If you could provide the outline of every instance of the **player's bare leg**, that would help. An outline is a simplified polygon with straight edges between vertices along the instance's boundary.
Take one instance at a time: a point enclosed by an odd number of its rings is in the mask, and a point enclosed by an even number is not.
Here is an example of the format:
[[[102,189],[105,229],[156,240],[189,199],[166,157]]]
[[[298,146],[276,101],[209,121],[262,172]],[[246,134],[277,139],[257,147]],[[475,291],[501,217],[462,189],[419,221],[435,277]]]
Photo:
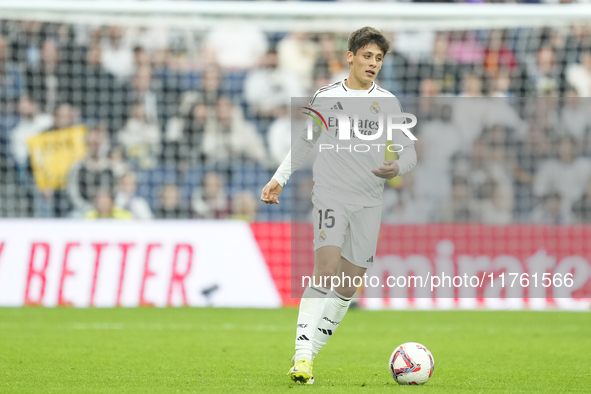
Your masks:
[[[313,275],[313,282],[305,289],[301,299],[297,325],[296,340],[296,353],[293,359],[293,365],[289,373],[292,380],[303,383],[308,383],[313,382],[312,369],[312,363],[315,355],[312,345],[317,328],[318,322],[324,309],[325,297],[330,290],[331,282],[332,277],[337,273],[341,260],[341,248],[336,246],[325,246],[315,250],[315,263]]]
[[[336,275],[340,266],[342,258],[341,255],[341,248],[337,246],[328,245],[318,248],[315,252],[315,261],[313,274],[315,283],[320,285],[330,290],[332,277]]]

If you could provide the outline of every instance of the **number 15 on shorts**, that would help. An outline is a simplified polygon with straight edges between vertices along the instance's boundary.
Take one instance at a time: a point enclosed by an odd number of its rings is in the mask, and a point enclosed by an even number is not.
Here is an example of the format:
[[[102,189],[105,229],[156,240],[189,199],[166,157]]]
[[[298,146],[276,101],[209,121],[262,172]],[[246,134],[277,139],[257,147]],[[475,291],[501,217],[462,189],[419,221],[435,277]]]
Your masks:
[[[334,227],[335,223],[335,218],[331,213],[335,211],[331,209],[328,209],[324,210],[324,214],[323,216],[323,211],[321,208],[319,211],[318,209],[319,215],[319,225],[318,229],[320,230],[323,228],[323,224],[325,228],[330,228]]]

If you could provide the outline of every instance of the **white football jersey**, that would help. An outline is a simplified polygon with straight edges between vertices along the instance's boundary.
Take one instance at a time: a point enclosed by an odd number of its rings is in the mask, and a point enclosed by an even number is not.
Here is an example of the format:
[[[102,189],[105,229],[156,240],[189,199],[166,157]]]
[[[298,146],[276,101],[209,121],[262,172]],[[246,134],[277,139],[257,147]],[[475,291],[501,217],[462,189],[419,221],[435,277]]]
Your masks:
[[[319,152],[313,167],[314,193],[336,199],[344,203],[366,206],[374,206],[382,204],[385,179],[375,176],[371,171],[383,167],[388,143],[387,132],[387,115],[398,114],[403,112],[399,101],[393,94],[373,83],[368,90],[352,90],[346,86],[344,80],[319,89],[310,101],[311,114],[317,115],[314,111],[323,116],[322,130],[315,121],[312,122],[314,133],[313,139],[315,143],[314,148]],[[414,150],[414,142],[399,129],[394,129],[392,135],[392,150],[399,151],[404,146],[399,156],[409,153],[415,159],[406,164],[399,161],[401,174],[410,170],[416,162],[416,154]],[[345,112],[352,123],[345,130],[349,131],[349,139],[342,139],[338,126],[338,111]],[[358,135],[367,137],[378,134],[380,115],[383,129],[380,136],[374,139],[363,140]],[[407,123],[402,117],[395,117],[392,123]],[[359,135],[354,133],[353,122],[357,123]],[[303,133],[308,137],[306,128]]]

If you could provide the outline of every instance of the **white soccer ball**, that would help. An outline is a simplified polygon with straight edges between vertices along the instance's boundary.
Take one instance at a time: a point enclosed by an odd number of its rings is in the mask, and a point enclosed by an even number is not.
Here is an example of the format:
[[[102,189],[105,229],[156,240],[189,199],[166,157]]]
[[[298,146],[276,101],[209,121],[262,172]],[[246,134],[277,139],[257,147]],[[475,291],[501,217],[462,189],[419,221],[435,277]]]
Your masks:
[[[434,360],[432,355],[426,347],[418,343],[413,342],[409,342],[401,345],[396,348],[390,357],[388,366],[391,374],[395,381],[401,385],[421,385],[426,383],[432,376],[434,369]]]

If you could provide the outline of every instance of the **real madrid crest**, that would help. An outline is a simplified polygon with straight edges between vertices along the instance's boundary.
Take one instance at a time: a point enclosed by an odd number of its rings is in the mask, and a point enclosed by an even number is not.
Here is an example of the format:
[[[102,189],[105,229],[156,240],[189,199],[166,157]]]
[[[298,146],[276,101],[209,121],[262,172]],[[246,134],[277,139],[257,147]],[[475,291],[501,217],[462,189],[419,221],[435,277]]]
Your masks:
[[[370,111],[374,114],[378,114],[380,111],[380,107],[378,102],[373,102],[371,106],[370,107]]]
[[[320,242],[324,242],[326,239],[326,235],[324,230],[320,232],[319,236],[319,240]]]

